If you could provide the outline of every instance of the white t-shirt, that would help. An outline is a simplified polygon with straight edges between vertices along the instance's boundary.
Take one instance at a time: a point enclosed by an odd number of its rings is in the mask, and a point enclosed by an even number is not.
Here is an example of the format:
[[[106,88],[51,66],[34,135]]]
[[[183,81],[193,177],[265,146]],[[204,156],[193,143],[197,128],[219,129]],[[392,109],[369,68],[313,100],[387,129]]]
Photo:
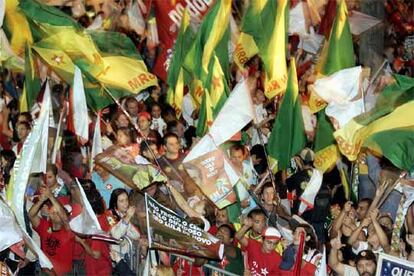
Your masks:
[[[356,268],[351,266],[347,265],[344,264],[344,276],[359,276],[359,274]]]

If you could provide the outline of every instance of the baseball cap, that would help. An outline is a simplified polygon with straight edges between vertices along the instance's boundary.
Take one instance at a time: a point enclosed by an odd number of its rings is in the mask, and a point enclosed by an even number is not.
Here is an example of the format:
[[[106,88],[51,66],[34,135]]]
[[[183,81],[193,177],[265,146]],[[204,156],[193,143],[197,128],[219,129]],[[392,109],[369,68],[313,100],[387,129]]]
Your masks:
[[[281,238],[281,234],[280,233],[276,228],[272,227],[267,227],[263,232],[262,236],[265,238],[270,239],[274,239],[279,240]]]

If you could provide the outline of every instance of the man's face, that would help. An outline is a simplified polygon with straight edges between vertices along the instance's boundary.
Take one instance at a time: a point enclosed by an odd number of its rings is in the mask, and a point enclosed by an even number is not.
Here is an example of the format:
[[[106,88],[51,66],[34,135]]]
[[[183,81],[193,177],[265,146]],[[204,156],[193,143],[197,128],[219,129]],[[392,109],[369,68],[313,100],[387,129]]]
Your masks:
[[[262,195],[262,199],[264,202],[264,203],[269,205],[273,204],[274,198],[275,193],[273,187],[268,187],[263,191]]]
[[[178,154],[180,149],[180,145],[178,139],[175,137],[169,137],[166,142],[165,148],[167,153],[172,154]]]
[[[126,105],[127,112],[133,117],[137,116],[138,112],[138,103],[135,101],[129,101]]]
[[[53,173],[52,171],[47,171],[46,176],[47,184],[49,187],[53,186],[56,182],[56,177]]]
[[[370,260],[361,260],[357,262],[357,270],[360,276],[370,276],[375,275],[376,267],[376,265],[374,261]]]
[[[364,218],[366,214],[369,207],[369,206],[368,202],[363,201],[363,202],[358,203],[357,212],[358,218],[360,219]]]
[[[17,134],[19,139],[22,140],[26,139],[30,131],[26,126],[27,125],[21,124],[20,123],[17,127]]]
[[[141,115],[138,119],[138,125],[140,129],[140,130],[144,130],[144,131],[148,130],[150,126],[150,122],[146,117],[142,116]]]
[[[273,252],[276,248],[278,241],[279,240],[274,239],[264,238],[262,245],[262,249],[264,253],[269,253]]]
[[[253,223],[252,230],[257,234],[261,234],[263,231],[266,225],[266,218],[264,215],[260,214],[259,215],[255,215],[252,217]]]

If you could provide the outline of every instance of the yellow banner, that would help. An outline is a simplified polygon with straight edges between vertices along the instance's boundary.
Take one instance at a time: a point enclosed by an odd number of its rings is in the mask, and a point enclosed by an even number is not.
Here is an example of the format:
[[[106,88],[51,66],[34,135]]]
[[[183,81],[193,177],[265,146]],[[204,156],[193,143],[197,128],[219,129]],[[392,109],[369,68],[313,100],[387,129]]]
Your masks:
[[[259,50],[258,49],[255,42],[253,37],[248,34],[244,33],[241,33],[238,40],[234,53],[234,61],[239,68],[242,69],[244,68],[244,64],[252,57],[257,54]]]
[[[337,160],[340,158],[340,154],[337,146],[335,145],[331,145],[315,153],[314,166],[317,169],[323,172],[323,173],[331,170],[335,165]]]

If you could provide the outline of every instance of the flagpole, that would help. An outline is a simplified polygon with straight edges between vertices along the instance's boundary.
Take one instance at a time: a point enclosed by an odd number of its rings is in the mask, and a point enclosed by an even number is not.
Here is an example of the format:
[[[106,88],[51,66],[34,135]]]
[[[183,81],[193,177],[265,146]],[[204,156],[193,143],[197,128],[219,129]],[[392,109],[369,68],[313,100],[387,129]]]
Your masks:
[[[259,127],[255,125],[255,129],[258,131],[260,143],[263,147],[265,155],[265,156],[267,163],[267,167],[268,173],[270,176],[273,187],[275,190],[276,192],[276,184],[274,176],[272,172],[272,170],[269,165],[270,164],[270,160],[265,146],[264,143],[262,136],[262,132],[260,128],[261,127]]]
[[[379,74],[387,63],[389,61],[385,60],[384,60],[380,67],[377,70],[374,74],[368,85],[366,89],[362,89],[362,93],[363,107],[363,113],[367,112],[366,111],[365,98],[366,91],[367,93],[368,91],[371,86],[376,80],[379,75]]]

